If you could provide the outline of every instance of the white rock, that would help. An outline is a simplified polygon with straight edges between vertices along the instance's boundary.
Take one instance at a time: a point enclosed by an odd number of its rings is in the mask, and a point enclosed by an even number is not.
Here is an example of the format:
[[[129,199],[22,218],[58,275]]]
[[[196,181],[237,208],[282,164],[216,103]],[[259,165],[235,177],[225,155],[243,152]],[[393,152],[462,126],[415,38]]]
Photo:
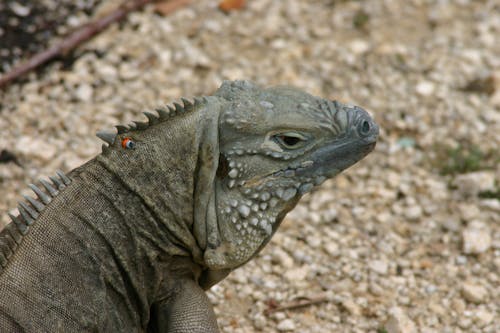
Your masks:
[[[339,256],[340,254],[339,247],[337,243],[333,241],[332,241],[325,243],[323,246],[325,250],[330,256],[335,257]]]
[[[422,81],[418,83],[416,87],[416,92],[421,95],[424,96],[429,96],[433,94],[435,90],[435,85],[433,82],[427,81]]]
[[[343,301],[342,300],[342,305],[349,313],[350,314],[354,316],[358,316],[361,315],[361,309],[359,305],[355,303],[352,299],[347,299]]]
[[[472,221],[469,225],[462,233],[463,247],[463,252],[467,254],[477,254],[486,252],[491,246],[492,241],[491,237],[491,233],[487,225],[479,221]]]
[[[370,49],[370,45],[367,41],[359,39],[355,39],[349,43],[349,49],[355,54],[361,54],[365,53]]]
[[[294,263],[293,258],[287,253],[280,248],[276,248],[278,249],[272,253],[272,257],[271,259],[273,263],[281,266],[285,268],[289,268],[293,267]]]
[[[480,309],[476,311],[474,315],[475,319],[478,323],[480,327],[481,327],[485,326],[491,323],[495,317],[496,316],[492,313],[484,309]]]
[[[291,281],[295,281],[295,282],[304,280],[309,272],[309,270],[306,265],[301,267],[291,269],[286,271],[284,275],[287,280]]]
[[[495,191],[495,173],[490,171],[479,171],[465,174],[459,175],[454,179],[453,183],[457,188],[457,189],[464,197],[477,196],[479,192],[488,191]]]
[[[46,162],[51,160],[56,154],[56,147],[42,139],[33,137],[25,136],[21,136],[16,142],[16,151],[17,151],[24,155],[32,157],[39,158]]]
[[[462,286],[462,295],[467,301],[478,304],[478,303],[482,303],[487,299],[488,293],[487,289],[484,287],[480,285],[465,282]]]
[[[284,319],[278,323],[277,328],[280,331],[294,331],[296,327],[295,323],[290,319]]]
[[[387,274],[388,270],[388,264],[386,261],[378,260],[374,260],[369,263],[369,268],[376,273],[383,275]]]
[[[261,314],[257,314],[253,319],[253,323],[255,328],[262,331],[265,327],[267,322],[266,319],[266,317]]]
[[[481,214],[480,210],[477,205],[470,203],[459,203],[458,208],[461,218],[466,221],[471,221],[472,219],[476,218]]]
[[[406,218],[411,221],[417,221],[422,215],[422,208],[418,205],[414,205],[405,209],[404,213]]]
[[[31,8],[28,6],[24,6],[18,2],[10,2],[9,5],[10,8],[17,16],[24,17],[29,15],[31,11]]]
[[[85,84],[80,84],[76,90],[75,91],[75,97],[80,100],[80,101],[87,102],[91,101],[93,94],[93,89],[91,85],[87,84],[83,83]]]
[[[390,309],[390,315],[385,327],[388,333],[416,333],[417,331],[414,323],[409,319],[401,308],[395,307]]]

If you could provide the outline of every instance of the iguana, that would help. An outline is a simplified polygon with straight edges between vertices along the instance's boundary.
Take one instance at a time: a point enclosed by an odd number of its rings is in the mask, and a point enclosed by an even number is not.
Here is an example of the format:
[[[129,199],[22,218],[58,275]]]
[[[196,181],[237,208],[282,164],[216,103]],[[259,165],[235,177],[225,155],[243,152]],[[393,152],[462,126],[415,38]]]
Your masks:
[[[271,238],[286,214],[295,206],[301,196],[364,157],[374,148],[379,128],[364,109],[312,96],[297,89],[282,86],[263,89],[247,81],[226,81],[213,95],[158,108],[155,113],[145,112],[148,122],[135,122],[128,126],[117,126],[117,132],[99,132],[98,136],[107,142],[99,155],[66,175],[60,171],[48,181],[40,180],[40,186],[30,185],[36,195],[19,203],[18,213],[0,234],[0,327],[2,332],[218,332],[215,315],[204,291],[255,256]]]

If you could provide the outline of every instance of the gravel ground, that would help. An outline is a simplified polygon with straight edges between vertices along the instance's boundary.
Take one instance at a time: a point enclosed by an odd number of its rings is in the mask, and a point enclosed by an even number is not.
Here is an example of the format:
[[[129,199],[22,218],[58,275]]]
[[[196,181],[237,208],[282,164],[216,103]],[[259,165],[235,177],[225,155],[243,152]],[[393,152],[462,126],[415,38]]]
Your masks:
[[[211,93],[225,79],[249,79],[263,85],[290,84],[318,95],[363,106],[372,112],[383,130],[376,151],[357,165],[304,198],[284,222],[279,233],[258,257],[209,291],[223,332],[451,332],[500,332],[500,7],[496,1],[445,1],[418,0],[340,1],[326,0],[292,1],[253,0],[244,9],[226,14],[217,9],[217,2],[206,0],[162,18],[151,7],[130,16],[124,24],[115,25],[79,50],[70,67],[54,62],[40,75],[33,74],[21,85],[13,85],[0,95],[0,187],[0,211],[5,212],[16,206],[16,200],[28,192],[26,184],[60,169],[69,171],[101,151],[94,131],[140,118],[139,111],[176,98]],[[315,304],[295,307],[299,300]],[[1,215],[0,223],[7,223],[7,215]]]

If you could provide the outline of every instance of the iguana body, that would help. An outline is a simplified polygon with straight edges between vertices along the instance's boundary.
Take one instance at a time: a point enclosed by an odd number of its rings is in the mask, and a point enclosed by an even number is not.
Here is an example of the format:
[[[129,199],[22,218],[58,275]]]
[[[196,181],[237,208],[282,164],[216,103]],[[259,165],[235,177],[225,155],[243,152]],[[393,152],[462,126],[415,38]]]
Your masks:
[[[147,114],[149,121],[128,127],[118,126],[118,134],[101,133],[100,137],[109,143],[98,156],[65,176],[61,174],[42,184],[45,190],[34,187],[39,199],[19,204],[20,215],[0,233],[0,326],[2,332],[218,332],[215,316],[204,291],[253,257],[268,242],[286,213],[294,207],[300,196],[359,160],[372,150],[378,133],[378,128],[365,111],[312,96],[294,89],[282,87],[262,89],[246,81],[225,82],[214,95],[166,109],[159,109],[157,115]]]

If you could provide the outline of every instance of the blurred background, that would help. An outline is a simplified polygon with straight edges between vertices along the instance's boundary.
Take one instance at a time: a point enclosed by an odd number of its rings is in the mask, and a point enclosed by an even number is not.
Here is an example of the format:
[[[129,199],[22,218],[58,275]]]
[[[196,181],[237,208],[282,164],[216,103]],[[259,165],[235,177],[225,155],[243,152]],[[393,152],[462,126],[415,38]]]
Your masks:
[[[21,194],[29,194],[27,184],[54,173],[56,169],[68,171],[98,154],[101,145],[94,132],[142,118],[141,111],[179,98],[210,94],[226,79],[248,79],[265,86],[287,83],[314,94],[367,108],[381,126],[381,138],[374,152],[361,162],[303,199],[297,208],[287,216],[279,232],[259,256],[210,291],[222,332],[372,332],[376,333],[445,332],[500,332],[500,3],[490,0],[288,0],[264,0],[232,1],[202,0],[186,2],[172,10],[167,0],[149,4],[75,49],[0,90],[0,226],[8,222],[7,212],[13,211]],[[36,53],[61,41],[79,27],[113,11],[123,2],[112,0],[3,0],[0,4],[0,76]]]

